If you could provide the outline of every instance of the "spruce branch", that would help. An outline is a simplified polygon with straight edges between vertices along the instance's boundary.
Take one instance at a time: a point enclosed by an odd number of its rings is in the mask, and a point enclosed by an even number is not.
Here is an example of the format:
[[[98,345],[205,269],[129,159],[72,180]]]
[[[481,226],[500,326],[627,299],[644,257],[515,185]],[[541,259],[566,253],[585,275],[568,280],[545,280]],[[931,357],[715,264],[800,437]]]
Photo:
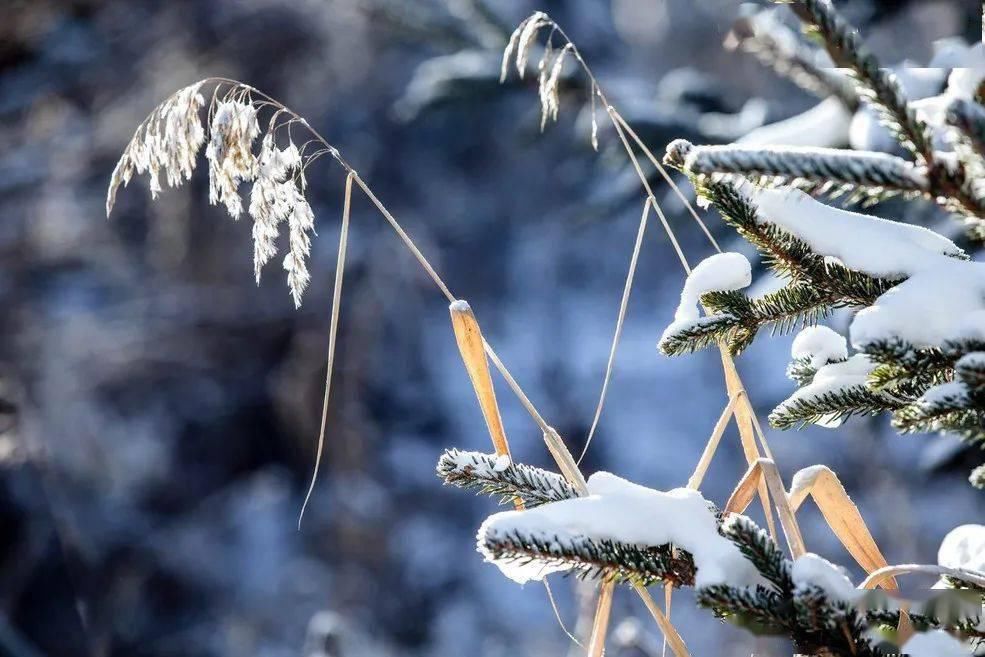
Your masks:
[[[813,380],[818,368],[814,366],[811,358],[806,356],[793,358],[786,368],[786,376],[800,387],[807,385]],[[843,362],[838,360],[828,362]]]
[[[795,587],[791,574],[791,564],[768,533],[746,516],[732,515],[723,523],[721,533],[735,544],[743,555],[756,567],[757,571],[775,587],[777,592],[783,595],[790,595]]]
[[[578,577],[590,579],[648,586],[658,582],[669,583],[676,587],[693,585],[696,571],[692,555],[671,545],[653,546],[633,545],[611,540],[594,540],[583,536],[563,537],[547,533],[530,533],[514,530],[504,534],[497,533],[480,536],[482,550],[497,561],[527,564],[537,563],[546,566],[569,566]]]
[[[768,416],[771,426],[781,429],[801,427],[823,421],[840,421],[855,416],[875,415],[883,412],[896,410],[903,406],[903,402],[884,393],[873,391],[863,384],[858,384],[823,392],[817,395],[807,396],[795,396],[778,405]]]
[[[511,463],[504,467],[500,467],[496,456],[479,452],[470,452],[451,449],[444,452],[439,459],[436,470],[438,475],[447,484],[461,488],[475,490],[479,493],[499,497],[503,503],[518,498],[529,508],[543,504],[576,497],[577,493],[571,484],[559,474],[520,463]]]
[[[900,194],[910,195],[928,193],[929,185],[925,169],[890,154],[833,149],[789,147],[748,147],[726,145],[722,146],[696,146],[691,149],[684,163],[684,169],[690,173],[700,175],[738,174],[758,183],[791,185],[817,194],[824,194],[832,191],[877,200]]]
[[[798,15],[805,23],[811,33],[817,36],[837,65],[850,68],[859,84],[860,95],[877,110],[884,125],[893,133],[903,146],[928,163],[934,161],[932,141],[926,125],[916,117],[915,112],[909,104],[900,84],[895,75],[882,67],[876,57],[867,49],[858,33],[834,8],[830,0],[776,0],[777,2],[794,4]]]

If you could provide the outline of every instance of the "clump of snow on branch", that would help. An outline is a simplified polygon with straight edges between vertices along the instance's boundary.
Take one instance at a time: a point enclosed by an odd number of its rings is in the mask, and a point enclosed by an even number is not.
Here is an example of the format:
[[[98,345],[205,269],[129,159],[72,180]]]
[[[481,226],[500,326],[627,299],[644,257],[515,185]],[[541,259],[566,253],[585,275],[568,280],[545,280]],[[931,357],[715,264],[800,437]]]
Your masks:
[[[764,146],[773,145],[794,146],[839,147],[849,140],[849,130],[853,115],[838,98],[832,97],[822,101],[813,108],[793,117],[757,128],[746,134],[735,143],[745,146]]]
[[[819,325],[805,328],[799,332],[792,343],[791,356],[796,359],[807,359],[813,368],[819,368],[830,363],[843,361],[848,359],[847,342],[843,336],[826,326]]]
[[[526,563],[515,559],[499,559],[485,548],[487,540],[517,534],[539,537],[546,541],[564,541],[580,537],[596,540],[611,540],[633,545],[654,546],[672,544],[692,554],[696,568],[695,586],[700,587],[727,583],[739,586],[753,585],[761,580],[757,571],[733,543],[719,533],[717,520],[708,501],[698,491],[681,488],[663,492],[636,484],[606,472],[597,472],[588,479],[588,496],[552,503],[525,511],[508,511],[491,515],[481,526],[477,535],[478,551],[508,577],[519,583],[540,579],[551,572],[567,570],[570,566],[559,564]]]
[[[985,525],[969,524],[957,527],[947,534],[940,546],[938,553],[938,564],[945,567],[971,570],[985,573]]]
[[[876,366],[867,354],[856,354],[846,360],[825,365],[818,369],[811,382],[796,391],[774,409],[773,414],[781,415],[793,411],[799,402],[805,402],[848,391],[866,386],[868,378]],[[816,424],[828,428],[836,428],[842,424],[844,418],[836,415],[820,419]]]
[[[759,210],[760,220],[778,227],[807,243],[818,253],[838,258],[845,266],[877,277],[890,278],[906,276],[938,264],[941,255],[964,256],[963,251],[947,238],[926,228],[878,218],[825,205],[799,190],[788,188],[760,188],[743,181],[739,188]]]
[[[794,562],[791,574],[798,591],[804,591],[811,587],[816,587],[821,589],[829,599],[851,603],[858,601],[867,592],[856,588],[842,570],[834,564],[818,555],[811,553],[807,553],[797,558]]]
[[[751,266],[747,258],[739,253],[728,252],[713,255],[705,259],[695,266],[687,278],[682,290],[679,304],[675,313],[674,322],[668,326],[664,332],[662,339],[683,329],[692,326],[701,321],[698,306],[702,294],[714,291],[730,291],[739,290],[749,286],[752,279]]]
[[[876,340],[898,338],[918,347],[937,347],[946,341],[964,338],[975,331],[985,331],[980,321],[985,311],[985,264],[965,260],[966,254],[947,238],[923,227],[899,223],[828,206],[795,189],[761,189],[743,181],[739,188],[757,208],[760,221],[774,225],[807,243],[816,253],[835,258],[848,268],[884,279],[905,279],[857,314],[850,328],[852,343],[861,349]]]

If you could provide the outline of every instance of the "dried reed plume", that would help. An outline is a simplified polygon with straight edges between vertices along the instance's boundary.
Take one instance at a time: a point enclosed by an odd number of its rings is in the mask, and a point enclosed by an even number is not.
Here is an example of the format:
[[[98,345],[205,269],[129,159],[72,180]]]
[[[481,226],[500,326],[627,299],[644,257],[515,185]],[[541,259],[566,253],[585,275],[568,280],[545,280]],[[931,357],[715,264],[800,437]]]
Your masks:
[[[298,148],[289,127],[295,123],[307,124],[293,112],[248,85],[221,78],[209,78],[183,88],[165,100],[140,124],[117,164],[111,177],[106,204],[107,216],[112,212],[119,187],[128,185],[135,173],[148,175],[152,199],[162,190],[160,179],[162,171],[169,186],[176,187],[191,178],[200,149],[207,142],[205,151],[209,172],[209,200],[212,205],[222,204],[234,220],[242,215],[243,203],[239,188],[243,182],[252,182],[248,211],[253,220],[254,261],[255,277],[259,284],[262,268],[278,254],[277,240],[282,222],[288,226],[288,248],[282,264],[287,273],[288,286],[296,306],[300,306],[304,292],[311,280],[307,265],[315,217],[306,198],[305,168],[321,155],[330,154],[341,161],[336,150],[315,134]],[[254,144],[260,133],[259,113],[269,107],[271,114],[261,140],[259,152],[254,153]],[[212,85],[206,124],[202,124],[201,111],[205,104],[202,88]]]

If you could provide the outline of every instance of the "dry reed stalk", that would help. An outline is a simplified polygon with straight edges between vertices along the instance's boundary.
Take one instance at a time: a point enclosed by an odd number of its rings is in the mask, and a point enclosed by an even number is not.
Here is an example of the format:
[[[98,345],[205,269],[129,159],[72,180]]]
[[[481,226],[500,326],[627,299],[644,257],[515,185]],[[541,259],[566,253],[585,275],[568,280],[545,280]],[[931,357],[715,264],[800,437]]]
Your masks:
[[[601,584],[588,651],[588,657],[602,657],[609,623],[615,585],[610,582]]]

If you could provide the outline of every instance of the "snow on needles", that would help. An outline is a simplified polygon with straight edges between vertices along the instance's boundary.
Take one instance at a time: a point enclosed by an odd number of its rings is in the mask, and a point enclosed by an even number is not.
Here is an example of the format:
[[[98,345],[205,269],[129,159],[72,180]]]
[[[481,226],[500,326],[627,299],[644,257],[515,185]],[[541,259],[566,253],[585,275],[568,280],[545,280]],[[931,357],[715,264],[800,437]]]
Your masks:
[[[681,292],[680,302],[675,313],[675,319],[664,331],[661,341],[668,336],[701,322],[698,306],[702,294],[714,291],[731,291],[743,289],[751,284],[752,277],[750,264],[746,257],[739,253],[727,252],[713,255],[701,261],[689,274]]]
[[[850,603],[853,603],[866,594],[865,590],[857,589],[839,567],[818,555],[811,553],[807,553],[794,560],[791,576],[799,591],[812,586],[820,588],[829,599]]]
[[[802,387],[776,407],[774,413],[780,414],[794,407],[800,401],[819,398],[860,386],[864,387],[870,374],[874,369],[876,365],[867,354],[856,354],[844,361],[828,364],[818,369],[811,383]],[[834,428],[841,425],[841,418],[827,418],[815,423],[828,428]]]
[[[597,472],[589,478],[587,496],[552,503],[524,511],[508,511],[491,515],[479,528],[477,536],[478,549],[487,561],[494,563],[508,577],[519,583],[541,579],[547,574],[567,569],[566,565],[547,565],[514,559],[499,559],[484,547],[488,539],[517,533],[550,541],[562,541],[584,537],[594,540],[614,540],[633,545],[658,546],[670,543],[692,554],[696,568],[695,587],[726,583],[742,586],[760,582],[761,578],[752,564],[744,558],[736,546],[719,533],[717,520],[707,500],[697,491],[681,488],[663,492],[638,485],[607,472]]]
[[[742,289],[751,284],[751,264],[741,253],[727,252],[713,255],[701,261],[689,274],[682,291],[680,303],[675,314],[675,322],[692,321],[698,319],[699,313],[697,306],[701,295],[713,291],[730,291]]]
[[[776,226],[808,244],[820,255],[836,258],[848,268],[881,278],[904,280],[857,314],[850,328],[852,344],[861,349],[877,340],[898,338],[918,348],[938,346],[947,341],[960,339],[985,329],[980,327],[985,311],[985,264],[964,260],[966,254],[948,239],[926,228],[891,221],[831,207],[817,201],[801,191],[787,188],[761,189],[743,181],[740,185],[741,192],[758,208],[759,221]]]
[[[843,361],[848,358],[847,345],[845,338],[827,326],[818,325],[805,328],[798,333],[793,342],[791,349],[791,356],[795,359],[805,358],[809,360],[812,367],[819,368],[829,363]]]

